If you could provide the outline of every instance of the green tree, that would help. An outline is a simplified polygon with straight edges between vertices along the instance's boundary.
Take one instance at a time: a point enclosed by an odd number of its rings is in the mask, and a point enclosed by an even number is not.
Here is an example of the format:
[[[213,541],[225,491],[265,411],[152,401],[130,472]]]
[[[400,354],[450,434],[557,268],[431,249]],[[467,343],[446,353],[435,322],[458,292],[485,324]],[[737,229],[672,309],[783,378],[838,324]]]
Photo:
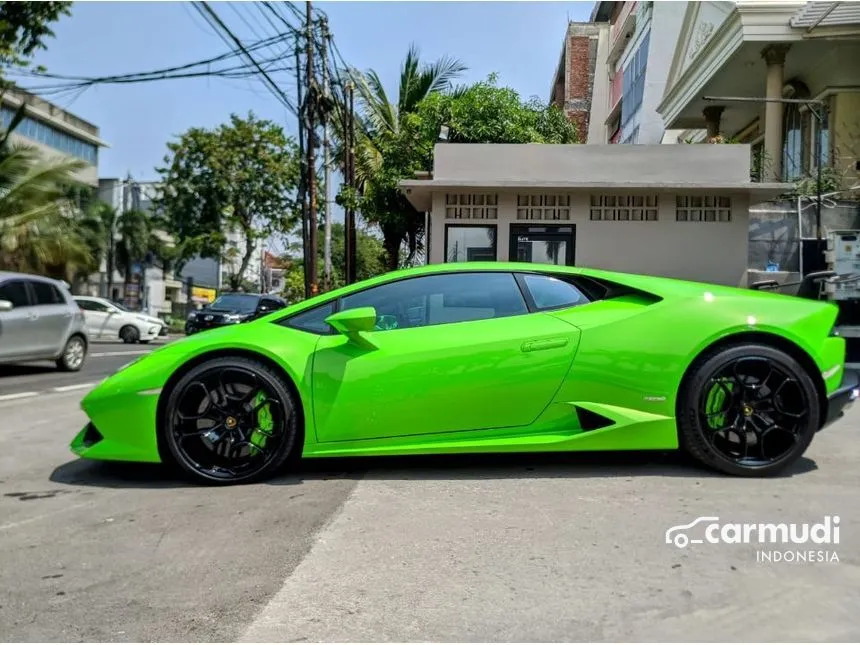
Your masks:
[[[411,205],[398,187],[401,180],[414,177],[415,171],[432,171],[434,147],[443,125],[448,127],[448,142],[453,143],[575,143],[579,140],[576,128],[557,107],[545,105],[535,98],[524,102],[514,89],[499,86],[495,74],[474,85],[453,89],[450,80],[463,67],[437,64],[426,69],[440,72],[442,80],[436,83],[421,83],[424,93],[414,92],[408,78],[417,71],[414,53],[411,49],[401,73],[401,94],[405,90],[410,99],[406,105],[385,109],[387,98],[375,72],[358,76],[361,115],[357,134],[356,175],[359,180],[359,195],[352,196],[343,191],[340,197],[341,204],[353,198],[366,221],[377,224],[382,232],[389,271],[400,265],[400,249],[405,242],[408,252],[405,257],[410,260],[421,246],[425,217]]]
[[[468,68],[460,61],[446,56],[430,64],[421,64],[419,50],[412,44],[401,66],[397,98],[391,101],[376,71],[370,70],[364,73],[352,69],[350,74],[356,84],[360,114],[360,120],[356,129],[356,179],[363,198],[359,208],[366,219],[380,227],[390,268],[397,268],[400,244],[405,240],[413,251],[417,246],[423,219],[395,187],[402,171],[411,176],[410,169],[414,155],[410,154],[415,137],[415,127],[411,117],[424,100],[435,93],[451,91],[453,80]]]
[[[46,274],[69,280],[78,270],[92,262],[90,251],[76,228],[75,210],[67,199],[69,187],[76,183],[74,174],[86,165],[78,160],[57,161],[45,158],[35,146],[11,143],[10,135],[24,118],[24,109],[19,109],[13,117],[7,129],[0,131],[0,268]]]
[[[243,242],[238,269],[227,277],[232,289],[237,289],[260,240],[274,233],[288,233],[297,223],[296,192],[299,176],[298,149],[293,139],[285,135],[281,127],[270,121],[257,119],[252,113],[245,119],[233,114],[229,122],[214,129],[192,128],[175,141],[168,144],[169,153],[165,158],[165,167],[157,169],[162,179],[162,190],[155,202],[156,208],[168,224],[169,232],[176,237],[180,264],[196,254],[206,257],[223,259],[226,252],[226,233],[231,230],[238,232]]]
[[[64,15],[70,15],[71,2],[33,2],[5,1],[0,3],[0,70],[13,66],[24,67],[29,65],[32,57],[38,49],[45,49],[45,41],[54,35],[49,25]]]

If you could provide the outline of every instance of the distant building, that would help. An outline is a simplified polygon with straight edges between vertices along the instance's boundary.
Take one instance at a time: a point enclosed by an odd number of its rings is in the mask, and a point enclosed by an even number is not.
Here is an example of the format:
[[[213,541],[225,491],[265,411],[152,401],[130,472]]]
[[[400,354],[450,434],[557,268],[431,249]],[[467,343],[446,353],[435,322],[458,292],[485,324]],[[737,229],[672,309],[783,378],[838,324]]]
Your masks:
[[[11,135],[10,139],[35,146],[45,154],[46,158],[75,158],[83,161],[88,165],[76,174],[76,179],[85,185],[95,188],[99,185],[98,172],[99,148],[109,146],[100,137],[98,127],[63,109],[37,96],[19,88],[13,88],[2,93],[2,104],[0,111],[3,127],[8,127],[20,106],[25,104],[26,116]]]

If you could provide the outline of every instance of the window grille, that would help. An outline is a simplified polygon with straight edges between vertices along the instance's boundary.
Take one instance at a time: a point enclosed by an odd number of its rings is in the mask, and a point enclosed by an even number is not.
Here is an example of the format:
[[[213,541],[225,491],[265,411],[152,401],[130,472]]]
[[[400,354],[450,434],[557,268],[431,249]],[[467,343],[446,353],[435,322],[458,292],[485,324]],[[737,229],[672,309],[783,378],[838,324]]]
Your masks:
[[[445,211],[445,219],[498,219],[498,194],[446,194]]]
[[[685,221],[726,222],[731,222],[731,201],[729,197],[721,196],[684,196],[678,195],[676,203],[676,221]]]
[[[658,221],[658,199],[656,195],[593,195],[591,198],[590,219],[601,221]]]
[[[518,194],[517,220],[570,220],[570,195],[564,194]]]

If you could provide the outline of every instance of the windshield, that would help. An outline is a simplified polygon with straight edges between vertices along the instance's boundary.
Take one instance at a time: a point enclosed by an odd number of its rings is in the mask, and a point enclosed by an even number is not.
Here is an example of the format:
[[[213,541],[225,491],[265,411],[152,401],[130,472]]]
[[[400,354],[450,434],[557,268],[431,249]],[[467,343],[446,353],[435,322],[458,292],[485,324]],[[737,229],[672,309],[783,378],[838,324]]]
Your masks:
[[[218,310],[226,310],[242,312],[255,312],[258,302],[257,296],[246,294],[225,294],[218,297],[208,308]]]

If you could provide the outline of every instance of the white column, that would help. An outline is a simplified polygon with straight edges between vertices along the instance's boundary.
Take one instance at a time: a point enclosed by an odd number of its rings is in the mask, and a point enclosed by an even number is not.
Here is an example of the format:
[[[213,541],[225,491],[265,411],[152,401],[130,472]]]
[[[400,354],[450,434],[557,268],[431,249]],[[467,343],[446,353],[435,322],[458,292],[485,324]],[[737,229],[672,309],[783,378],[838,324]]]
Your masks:
[[[782,181],[783,132],[783,122],[784,104],[776,101],[768,101],[765,105],[764,150],[765,156],[764,179],[768,181]],[[782,92],[784,84],[784,68],[785,58],[790,46],[783,44],[767,46],[761,53],[767,64],[766,89],[766,99],[779,99],[784,98]]]

